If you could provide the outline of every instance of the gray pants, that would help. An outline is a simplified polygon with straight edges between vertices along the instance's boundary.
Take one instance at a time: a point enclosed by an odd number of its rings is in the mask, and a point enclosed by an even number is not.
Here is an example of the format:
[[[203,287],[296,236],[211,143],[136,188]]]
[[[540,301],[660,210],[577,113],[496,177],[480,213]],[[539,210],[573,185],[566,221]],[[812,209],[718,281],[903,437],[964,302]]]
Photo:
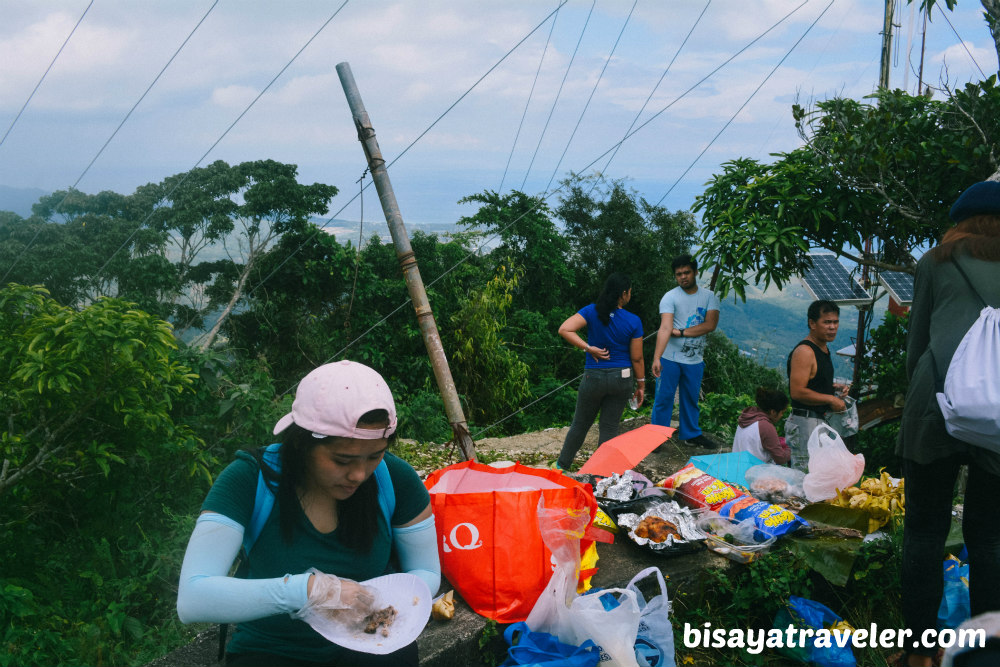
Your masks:
[[[825,419],[790,414],[785,423],[785,435],[786,443],[789,447],[791,456],[790,463],[791,468],[807,472],[809,459],[808,446],[808,440],[813,430],[818,426],[826,423]]]
[[[633,393],[633,377],[630,369],[627,377],[622,377],[624,367],[603,369],[586,369],[579,387],[576,407],[572,423],[563,445],[557,464],[564,469],[569,469],[577,452],[582,445],[590,428],[599,412],[599,444],[618,435],[620,419],[628,399]]]

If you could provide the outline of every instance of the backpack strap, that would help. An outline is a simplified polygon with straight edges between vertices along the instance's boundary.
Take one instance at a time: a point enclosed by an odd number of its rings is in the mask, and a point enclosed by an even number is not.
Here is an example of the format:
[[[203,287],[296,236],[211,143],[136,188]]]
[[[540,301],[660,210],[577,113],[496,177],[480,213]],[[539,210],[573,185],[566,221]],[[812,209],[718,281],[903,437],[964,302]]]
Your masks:
[[[985,301],[980,293],[976,289],[959,263],[954,258],[951,260],[973,293],[979,300],[983,307],[988,307],[989,304]]]
[[[273,509],[275,498],[274,491],[265,479],[262,470],[258,474],[256,494],[249,527],[245,531],[243,543],[243,555],[244,560],[260,535],[263,528]],[[391,522],[395,507],[395,493],[390,475],[384,457],[374,471],[378,490],[378,498],[381,511],[391,532]],[[273,470],[280,473],[280,443],[273,443],[262,452],[262,460]]]

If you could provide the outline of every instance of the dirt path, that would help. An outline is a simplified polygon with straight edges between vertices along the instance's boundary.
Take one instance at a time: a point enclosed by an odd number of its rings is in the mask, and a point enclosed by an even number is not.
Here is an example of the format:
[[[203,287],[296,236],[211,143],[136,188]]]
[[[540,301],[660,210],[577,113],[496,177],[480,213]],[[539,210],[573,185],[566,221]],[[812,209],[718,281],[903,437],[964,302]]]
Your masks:
[[[494,451],[498,453],[504,453],[509,460],[516,461],[529,455],[541,454],[546,460],[555,459],[559,453],[569,427],[565,427],[501,438],[484,438],[476,441],[477,451]],[[636,466],[636,470],[655,482],[660,481],[685,465],[691,456],[695,455],[728,451],[728,447],[712,450],[684,445],[673,437],[661,447],[661,451],[651,453]],[[595,424],[590,430],[581,449],[576,458],[577,463],[582,464],[597,448],[598,430]],[[641,416],[622,422],[620,432],[624,433],[650,422],[648,416]]]

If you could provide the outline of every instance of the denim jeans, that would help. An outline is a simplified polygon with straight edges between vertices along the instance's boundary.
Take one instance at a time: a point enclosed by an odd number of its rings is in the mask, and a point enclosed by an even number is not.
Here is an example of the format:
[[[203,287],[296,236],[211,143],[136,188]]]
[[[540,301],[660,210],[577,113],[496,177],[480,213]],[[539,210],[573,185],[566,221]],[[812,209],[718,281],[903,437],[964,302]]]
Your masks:
[[[1000,533],[997,529],[996,513],[997,491],[1000,487],[1000,476],[989,473],[963,455],[954,455],[922,465],[903,458],[906,503],[901,574],[903,616],[907,627],[913,631],[912,639],[918,640],[924,630],[936,628],[937,614],[943,593],[942,563],[944,547],[950,527],[954,489],[960,466],[964,463],[970,463],[964,505],[962,529],[968,553],[971,615],[1000,610]],[[933,655],[936,650],[924,648],[912,652]]]
[[[704,362],[693,364],[683,364],[661,358],[661,373],[656,382],[656,389],[651,418],[653,424],[670,427],[675,395],[680,387],[679,406],[679,426],[676,437],[681,440],[694,439],[702,434],[699,424],[699,394],[705,366]]]
[[[785,438],[790,450],[790,467],[803,472],[808,472],[809,453],[808,448],[808,442],[813,430],[822,424],[827,423],[823,419],[799,415],[790,414],[787,418],[785,424]]]
[[[620,419],[627,401],[633,393],[633,379],[631,368],[585,369],[578,391],[577,402],[573,419],[557,461],[561,468],[566,469],[570,467],[577,452],[582,445],[589,429],[600,412],[599,431],[599,444],[618,435]],[[627,378],[622,376],[624,371],[628,372]]]

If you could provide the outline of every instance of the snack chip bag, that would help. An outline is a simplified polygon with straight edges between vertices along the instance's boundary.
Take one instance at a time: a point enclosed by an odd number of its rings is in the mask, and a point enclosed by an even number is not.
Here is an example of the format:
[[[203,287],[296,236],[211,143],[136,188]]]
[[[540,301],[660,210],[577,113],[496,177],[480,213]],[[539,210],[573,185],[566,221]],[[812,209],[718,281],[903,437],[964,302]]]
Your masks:
[[[754,540],[763,541],[770,537],[781,537],[789,534],[803,526],[808,526],[807,522],[788,510],[778,506],[745,495],[742,497],[724,504],[717,510],[719,514],[733,521],[741,521],[752,519],[757,530],[754,535]]]
[[[723,505],[746,495],[727,483],[712,476],[695,467],[694,464],[689,463],[659,484],[666,489],[675,499],[691,508],[706,508],[716,512]]]

